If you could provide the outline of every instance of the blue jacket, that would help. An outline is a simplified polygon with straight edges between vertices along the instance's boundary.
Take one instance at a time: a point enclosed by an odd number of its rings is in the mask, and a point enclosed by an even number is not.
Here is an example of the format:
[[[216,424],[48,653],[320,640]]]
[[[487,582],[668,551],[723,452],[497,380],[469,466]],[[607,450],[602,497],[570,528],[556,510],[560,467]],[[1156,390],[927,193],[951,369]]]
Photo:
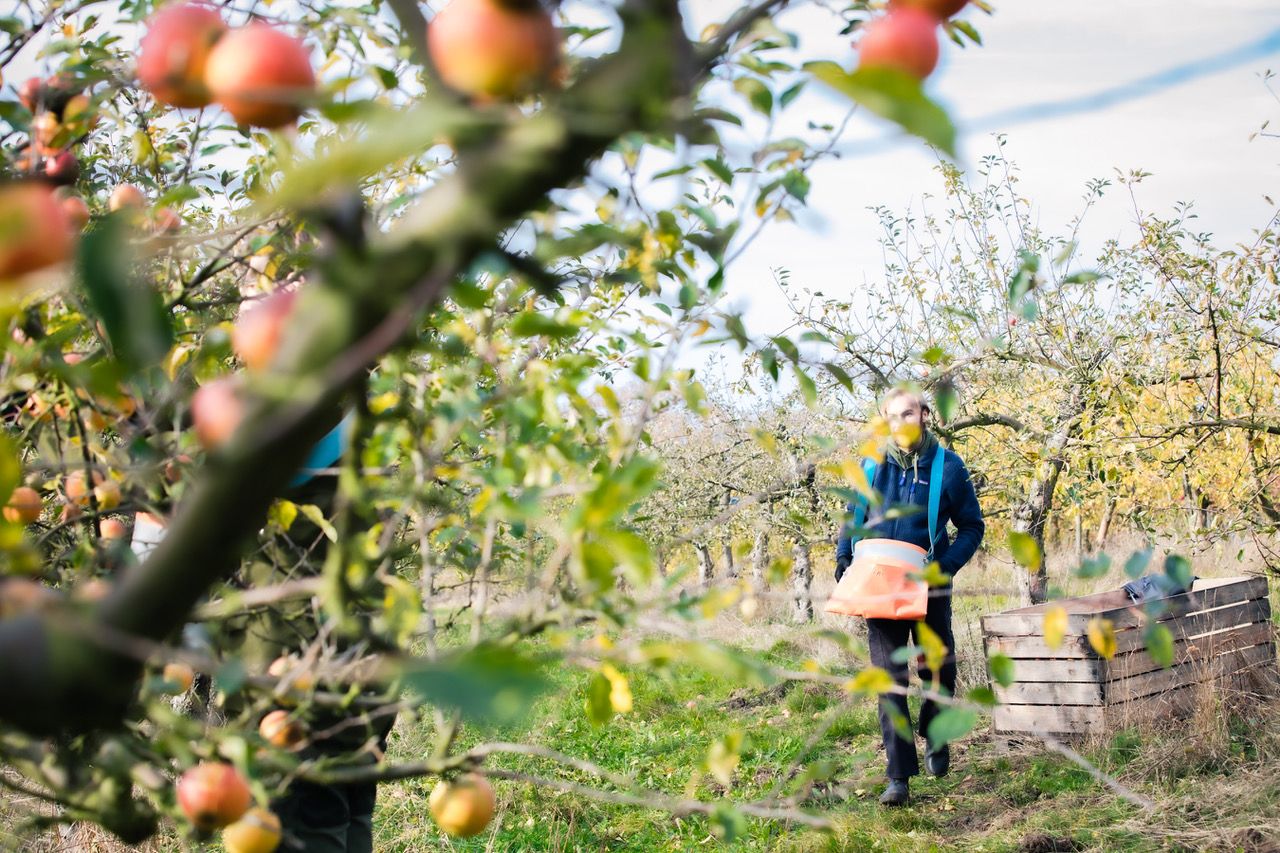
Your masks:
[[[929,454],[928,458],[920,459],[917,468],[904,470],[890,457],[877,466],[872,486],[884,498],[880,507],[868,509],[864,524],[873,530],[876,537],[909,542],[929,550],[928,518],[929,476],[934,454]],[[944,452],[943,487],[938,512],[938,537],[932,556],[944,574],[952,576],[972,558],[981,543],[985,530],[983,517],[969,473],[959,456],[938,444],[936,452]],[[836,554],[838,573],[852,560],[853,540],[850,535],[854,505],[847,506],[849,516],[839,538]],[[883,519],[885,511],[895,507],[904,508],[914,505],[918,510],[895,518]],[[953,541],[946,530],[948,521],[956,527],[956,534]]]

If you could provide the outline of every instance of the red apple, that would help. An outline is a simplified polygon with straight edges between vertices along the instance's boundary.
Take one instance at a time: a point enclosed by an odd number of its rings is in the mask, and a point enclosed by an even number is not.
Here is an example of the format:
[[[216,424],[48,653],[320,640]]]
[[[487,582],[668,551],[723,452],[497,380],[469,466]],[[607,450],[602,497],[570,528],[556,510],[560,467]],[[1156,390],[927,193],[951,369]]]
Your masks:
[[[427,33],[427,44],[431,58],[443,82],[459,92],[482,100],[514,98],[541,89],[553,77],[560,63],[560,40],[552,18],[538,0],[452,0],[430,23]]]
[[[35,113],[39,107],[42,100],[44,81],[38,77],[33,77],[27,79],[18,89],[19,100],[30,112]]]
[[[160,9],[149,19],[147,31],[140,43],[137,65],[138,80],[158,101],[177,107],[196,108],[208,105],[211,100],[204,78],[206,63],[215,44],[227,31],[227,25],[215,9],[198,3],[180,3]]]
[[[73,227],[81,231],[87,224],[90,218],[90,212],[84,200],[80,196],[73,195],[62,198],[61,205]]]
[[[80,172],[79,162],[74,153],[69,150],[64,150],[45,158],[44,164],[44,177],[51,183],[61,186],[68,186],[73,184],[78,180]]]
[[[108,518],[100,521],[99,528],[101,536],[104,540],[122,540],[126,538],[127,532],[127,527],[120,519],[114,518]]]
[[[0,189],[0,282],[14,279],[66,260],[73,252],[73,227],[65,211],[49,187],[35,184],[17,184]]]
[[[3,510],[3,517],[12,523],[31,524],[40,518],[43,508],[42,498],[36,490],[28,486],[20,486],[15,488]]]
[[[232,345],[235,352],[250,370],[261,370],[268,367],[278,348],[285,322],[296,300],[297,290],[276,292],[257,302],[244,307],[232,331]]]
[[[235,431],[244,415],[244,406],[239,397],[235,380],[225,376],[200,387],[193,396],[191,404],[194,426],[197,437],[206,449],[214,449],[226,443]]]
[[[860,67],[871,68],[884,67],[893,68],[920,79],[927,77],[935,68],[939,58],[938,19],[926,12],[910,7],[894,9],[884,16],[869,23],[857,45]]]
[[[155,232],[161,234],[173,234],[181,229],[183,221],[180,215],[171,208],[165,207],[156,211],[152,218],[152,227]]]
[[[111,212],[116,212],[126,208],[137,209],[142,209],[148,206],[148,200],[139,188],[131,184],[122,184],[115,187],[108,200],[108,207]]]
[[[303,725],[298,721],[291,719],[289,711],[279,709],[270,712],[260,721],[259,732],[263,739],[274,746],[284,749],[292,748],[303,741],[306,735]]]
[[[927,12],[940,20],[946,20],[958,13],[967,5],[968,0],[891,0],[890,8],[915,8]]]
[[[227,34],[214,46],[205,67],[205,82],[214,99],[226,109],[239,124],[275,128],[295,122],[315,90],[315,78],[308,51],[302,41],[264,23],[256,22]]]
[[[226,826],[238,820],[248,809],[251,803],[251,792],[243,776],[230,765],[211,762],[202,762],[184,773],[177,783],[177,798],[179,806],[191,822],[200,829],[209,830]]]

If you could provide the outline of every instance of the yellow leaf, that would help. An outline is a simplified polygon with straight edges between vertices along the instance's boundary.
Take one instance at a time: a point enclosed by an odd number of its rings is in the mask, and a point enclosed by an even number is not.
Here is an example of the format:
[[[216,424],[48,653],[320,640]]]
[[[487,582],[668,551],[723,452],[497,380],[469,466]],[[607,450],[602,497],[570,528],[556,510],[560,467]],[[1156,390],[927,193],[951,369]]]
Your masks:
[[[853,458],[846,458],[841,463],[841,471],[846,481],[861,495],[869,501],[875,501],[876,495],[859,461]]]
[[[943,664],[949,649],[937,634],[924,621],[916,624],[916,635],[917,641],[923,649],[927,665],[933,674],[935,680],[939,678]]]
[[[1091,645],[1103,658],[1110,659],[1117,653],[1117,643],[1113,624],[1110,620],[1099,617],[1093,617],[1087,627],[1087,636]]]
[[[372,414],[381,414],[393,408],[398,404],[400,399],[397,391],[387,391],[372,398],[369,402],[369,409]]]
[[[1060,606],[1056,606],[1049,609],[1045,614],[1043,622],[1043,631],[1046,644],[1053,649],[1059,648],[1064,640],[1067,626],[1067,612]]]
[[[875,666],[864,669],[860,672],[850,681],[846,683],[845,688],[850,692],[868,695],[877,695],[891,690],[895,685],[894,680],[886,670]]]
[[[885,454],[883,442],[880,438],[872,437],[863,442],[858,449],[858,455],[864,458],[869,458],[874,460],[878,465],[883,463]]]
[[[691,335],[695,338],[700,337],[710,330],[711,326],[710,322],[704,319],[699,322],[695,330]]]
[[[269,521],[276,523],[286,533],[291,527],[298,514],[297,506],[288,500],[280,499],[273,504],[269,512]]]
[[[613,711],[617,713],[629,713],[633,707],[633,699],[627,678],[610,664],[603,664],[600,671],[608,681],[610,685],[609,701]]]

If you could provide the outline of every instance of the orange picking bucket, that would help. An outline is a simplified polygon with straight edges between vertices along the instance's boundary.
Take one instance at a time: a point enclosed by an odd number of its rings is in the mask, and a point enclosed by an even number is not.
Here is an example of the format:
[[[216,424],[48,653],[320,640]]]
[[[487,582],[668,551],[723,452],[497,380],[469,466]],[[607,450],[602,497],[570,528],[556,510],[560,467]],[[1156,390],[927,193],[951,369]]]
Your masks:
[[[926,564],[927,552],[915,544],[889,539],[867,539],[856,542],[852,563],[843,575],[825,606],[826,612],[869,618],[919,620],[925,617],[928,600],[928,586],[920,576]]]

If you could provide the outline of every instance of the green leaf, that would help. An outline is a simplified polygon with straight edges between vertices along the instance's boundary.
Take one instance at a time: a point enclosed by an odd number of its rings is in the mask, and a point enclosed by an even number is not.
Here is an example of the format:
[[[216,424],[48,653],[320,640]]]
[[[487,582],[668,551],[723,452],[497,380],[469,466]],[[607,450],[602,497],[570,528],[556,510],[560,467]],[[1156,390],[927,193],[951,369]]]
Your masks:
[[[791,170],[786,173],[782,180],[782,185],[788,194],[802,202],[806,200],[811,187],[810,179],[805,173],[799,170]]]
[[[21,482],[22,474],[22,468],[19,458],[17,449],[6,433],[0,433],[0,505],[6,504],[14,491]]]
[[[704,166],[725,184],[732,184],[734,176],[730,167],[721,159],[717,158],[708,158],[702,161]]]
[[[977,722],[978,714],[969,708],[949,707],[941,711],[931,722],[928,727],[927,736],[929,744],[935,748],[959,739],[969,733]]]
[[[238,658],[228,658],[212,676],[218,690],[230,695],[237,693],[245,683],[246,677],[246,671],[244,666]]]
[[[730,843],[743,836],[747,833],[749,827],[746,817],[730,803],[720,802],[714,809],[708,818],[712,825],[712,832],[725,843]]]
[[[1135,552],[1125,561],[1124,570],[1125,575],[1131,579],[1136,579],[1142,576],[1146,569],[1150,561],[1152,554],[1150,549]]]
[[[784,91],[779,98],[779,103],[781,107],[786,108],[801,92],[805,85],[806,81],[802,80]]]
[[[992,677],[996,683],[1003,687],[1008,687],[1015,683],[1015,665],[1012,659],[1005,655],[997,652],[990,655],[988,659],[988,667]]]
[[[1097,273],[1090,271],[1081,271],[1068,276],[1063,279],[1063,284],[1072,284],[1091,283],[1099,280],[1103,277]]]
[[[1163,624],[1156,622],[1150,622],[1144,630],[1144,643],[1148,653],[1154,661],[1164,668],[1168,668],[1172,666],[1175,654],[1174,641],[1170,630]]]
[[[172,344],[173,337],[169,319],[159,294],[134,275],[136,267],[126,248],[130,239],[130,229],[119,213],[104,218],[82,237],[77,258],[77,267],[94,311],[102,322],[115,359],[128,374],[160,363]]]
[[[554,338],[572,338],[579,333],[581,327],[570,323],[563,323],[545,315],[535,312],[522,312],[512,322],[509,327],[510,333],[515,337],[533,337],[544,336]]]
[[[998,700],[993,690],[985,684],[971,689],[966,694],[966,698],[970,701],[982,705],[990,707],[998,704]]]
[[[1084,579],[1091,579],[1104,576],[1110,571],[1111,561],[1108,555],[1103,552],[1094,557],[1084,558],[1076,571],[1077,576]]]
[[[1008,535],[1008,543],[1012,556],[1018,564],[1029,571],[1036,571],[1040,566],[1042,557],[1039,545],[1031,535],[1021,531],[1010,531]]]
[[[614,714],[610,698],[611,685],[608,679],[600,672],[595,672],[588,681],[585,705],[587,716],[592,725],[599,726],[609,721]]]
[[[848,390],[852,391],[853,387],[853,380],[843,368],[834,363],[827,362],[822,365],[842,386]]]
[[[880,116],[896,123],[908,132],[921,138],[954,158],[956,154],[956,128],[945,110],[926,96],[921,82],[907,73],[892,68],[860,68],[851,73],[845,71],[834,62],[820,61],[805,64],[803,68],[819,80]]]
[[[508,724],[524,717],[535,699],[549,687],[540,662],[524,656],[511,648],[483,645],[442,660],[412,659],[406,663],[402,672],[403,683],[407,689],[433,705],[456,711],[471,720]]]
[[[800,388],[806,405],[811,408],[816,405],[818,396],[816,385],[811,377],[798,365],[792,368]]]
[[[973,43],[982,46],[982,40],[980,34],[972,24],[963,20],[949,20],[947,24],[948,29],[959,31],[969,38]],[[953,34],[953,38],[959,43],[961,42]]]
[[[934,400],[940,420],[944,423],[950,422],[957,409],[959,402],[957,393],[950,381],[944,380],[938,384],[934,394]]]
[[[771,114],[773,107],[773,95],[764,83],[754,77],[744,76],[734,80],[734,89],[746,97],[753,108],[767,117]]]
[[[740,752],[743,742],[743,733],[739,730],[733,730],[712,744],[708,752],[706,763],[708,769],[717,780],[727,788],[732,785],[733,775],[740,762]]]
[[[1176,554],[1171,554],[1166,557],[1165,564],[1165,574],[1182,589],[1190,589],[1193,579],[1191,563],[1186,557]]]
[[[316,505],[309,504],[297,506],[297,510],[307,519],[318,527],[329,541],[336,543],[338,538],[337,531],[325,516],[323,511]]]

